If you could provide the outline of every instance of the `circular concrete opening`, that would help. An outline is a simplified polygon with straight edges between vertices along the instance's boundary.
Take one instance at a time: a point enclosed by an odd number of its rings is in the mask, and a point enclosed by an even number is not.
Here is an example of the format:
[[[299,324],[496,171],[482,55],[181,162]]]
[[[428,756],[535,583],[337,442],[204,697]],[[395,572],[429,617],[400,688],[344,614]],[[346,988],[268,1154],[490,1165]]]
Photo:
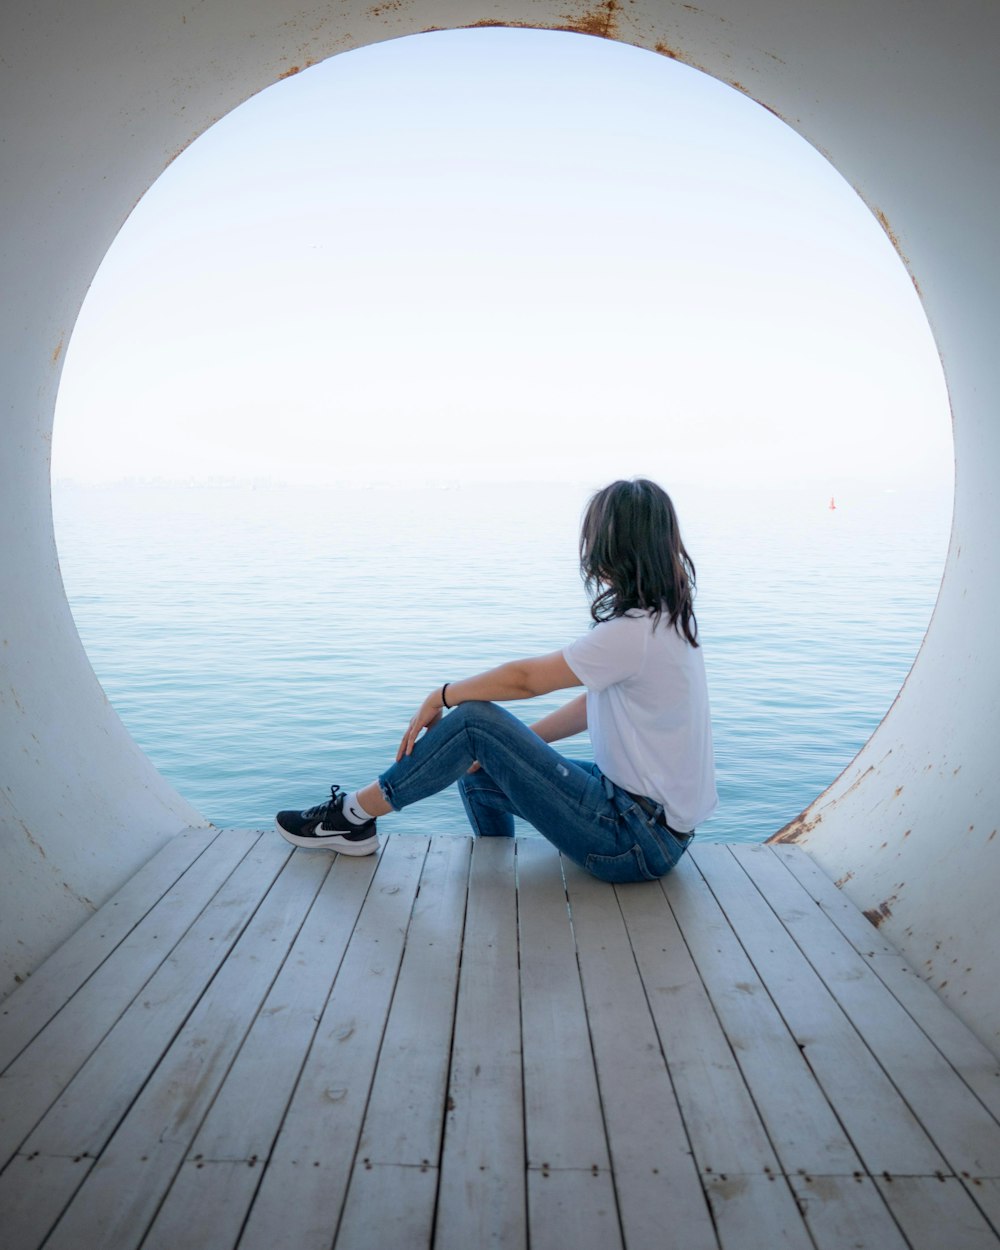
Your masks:
[[[848,763],[892,701],[920,643],[937,589],[947,536],[950,443],[941,370],[916,294],[884,232],[835,171],[784,123],[714,78],[641,49],[561,32],[480,30],[421,35],[344,54],[266,90],[203,134],[153,185],[110,249],[88,294],[66,356],[55,425],[54,469],[63,573],[95,669],[132,734],[181,793],[218,824],[262,825],[291,794],[309,795],[326,776],[367,776],[389,758],[408,694],[445,667],[468,672],[574,635],[587,621],[574,567],[574,527],[587,488],[622,473],[649,472],[674,491],[701,574],[699,609],[712,674],[722,810],[701,837],[762,840],[798,814]],[[464,829],[460,807],[444,798],[407,815],[406,828],[430,832]],[[375,567],[399,602],[386,619]]]

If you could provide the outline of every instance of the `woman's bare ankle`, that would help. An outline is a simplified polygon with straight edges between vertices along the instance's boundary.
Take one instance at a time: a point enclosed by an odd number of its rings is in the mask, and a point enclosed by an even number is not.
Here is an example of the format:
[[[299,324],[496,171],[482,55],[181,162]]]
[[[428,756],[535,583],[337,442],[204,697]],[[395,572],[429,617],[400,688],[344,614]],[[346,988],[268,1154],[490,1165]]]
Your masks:
[[[366,812],[370,814],[374,819],[388,814],[393,810],[384,797],[379,783],[375,781],[357,791],[357,798]]]

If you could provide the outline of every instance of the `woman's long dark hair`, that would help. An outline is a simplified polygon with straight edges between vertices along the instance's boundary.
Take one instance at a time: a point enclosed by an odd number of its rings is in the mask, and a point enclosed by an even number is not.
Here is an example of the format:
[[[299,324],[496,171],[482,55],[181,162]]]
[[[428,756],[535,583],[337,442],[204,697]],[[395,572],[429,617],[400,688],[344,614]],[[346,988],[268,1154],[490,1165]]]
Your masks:
[[[697,624],[693,607],[696,570],[682,542],[676,511],[667,493],[650,480],[638,479],[630,481],[619,480],[597,492],[590,501],[584,515],[580,539],[581,571],[588,594],[592,597],[591,614],[596,623],[625,615],[630,610],[652,611],[656,624],[665,612],[669,623],[693,646],[697,647]]]

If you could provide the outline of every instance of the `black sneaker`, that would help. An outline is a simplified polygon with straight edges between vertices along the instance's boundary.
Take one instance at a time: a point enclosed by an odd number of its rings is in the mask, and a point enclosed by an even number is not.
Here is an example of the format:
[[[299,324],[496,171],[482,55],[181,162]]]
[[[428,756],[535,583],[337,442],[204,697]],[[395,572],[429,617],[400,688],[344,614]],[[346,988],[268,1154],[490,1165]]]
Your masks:
[[[331,789],[331,798],[326,802],[303,811],[280,811],[276,818],[276,830],[289,842],[296,846],[313,848],[320,847],[336,851],[342,854],[358,856],[370,855],[379,848],[375,819],[371,819],[360,825],[353,824],[341,813],[345,795],[336,784]]]

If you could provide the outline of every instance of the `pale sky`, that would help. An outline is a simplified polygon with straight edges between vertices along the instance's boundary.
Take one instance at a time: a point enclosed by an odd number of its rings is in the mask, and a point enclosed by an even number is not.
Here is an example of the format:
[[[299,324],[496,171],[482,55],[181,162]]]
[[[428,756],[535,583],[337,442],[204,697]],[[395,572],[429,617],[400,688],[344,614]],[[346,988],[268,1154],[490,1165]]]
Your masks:
[[[674,485],[812,485],[831,494],[847,486],[950,488],[952,455],[947,399],[936,350],[911,281],[877,222],[840,175],[794,131],[738,92],[680,64],[628,46],[564,33],[489,29],[420,35],[346,53],[271,87],[218,123],[171,165],[138,206],[104,260],[70,343],[57,407],[53,476],[95,483],[130,478],[266,478],[278,481],[598,480],[639,471]]]

